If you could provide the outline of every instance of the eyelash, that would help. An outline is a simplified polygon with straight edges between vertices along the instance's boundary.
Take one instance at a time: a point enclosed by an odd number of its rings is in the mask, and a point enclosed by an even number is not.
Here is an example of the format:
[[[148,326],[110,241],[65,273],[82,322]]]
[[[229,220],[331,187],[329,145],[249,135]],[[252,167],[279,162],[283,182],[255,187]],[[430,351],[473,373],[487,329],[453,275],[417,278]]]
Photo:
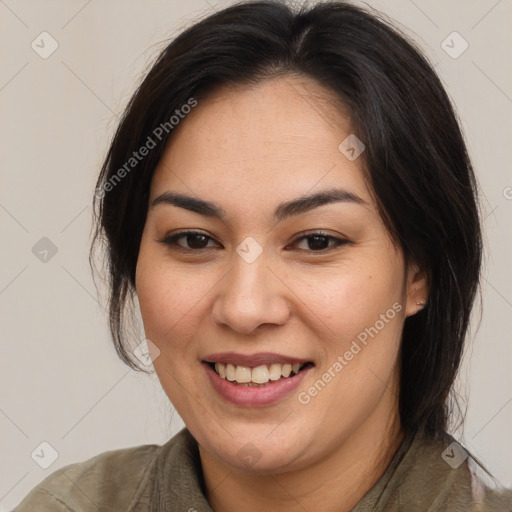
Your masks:
[[[211,247],[205,247],[198,249],[187,248],[175,242],[180,239],[185,237],[188,235],[201,235],[205,237],[209,240],[213,240],[213,238],[200,231],[182,231],[184,232],[177,233],[173,235],[167,236],[162,239],[158,240],[159,242],[185,252],[200,252],[213,248]],[[307,235],[303,235],[294,240],[291,244],[296,244],[300,241],[316,237],[321,237],[336,242],[327,248],[320,250],[300,250],[303,251],[318,254],[323,254],[330,252],[338,247],[349,243],[349,240],[340,238],[334,237],[323,232],[319,231],[318,232],[308,233]]]

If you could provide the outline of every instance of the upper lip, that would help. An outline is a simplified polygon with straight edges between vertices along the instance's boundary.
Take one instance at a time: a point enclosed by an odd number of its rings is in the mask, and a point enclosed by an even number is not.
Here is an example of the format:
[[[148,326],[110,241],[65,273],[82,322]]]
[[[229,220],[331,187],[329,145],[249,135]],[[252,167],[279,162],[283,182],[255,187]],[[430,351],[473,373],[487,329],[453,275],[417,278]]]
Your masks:
[[[291,363],[291,364],[312,362],[311,360],[274,353],[266,352],[251,354],[251,355],[234,352],[224,352],[211,354],[203,358],[203,361],[210,363],[220,362],[226,364],[231,364],[235,366],[255,367],[261,365],[269,365],[274,363],[281,364]]]

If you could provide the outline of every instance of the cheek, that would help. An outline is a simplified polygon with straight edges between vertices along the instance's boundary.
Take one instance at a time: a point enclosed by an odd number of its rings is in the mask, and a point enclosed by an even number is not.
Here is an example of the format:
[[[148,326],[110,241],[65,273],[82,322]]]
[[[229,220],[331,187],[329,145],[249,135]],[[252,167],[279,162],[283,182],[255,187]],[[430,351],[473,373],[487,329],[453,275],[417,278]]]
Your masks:
[[[202,272],[186,272],[181,268],[170,261],[163,261],[142,246],[137,267],[136,287],[138,300],[146,336],[157,344],[162,352],[178,348],[180,343],[185,344],[188,336],[192,334],[192,327],[197,328],[197,320],[194,320],[210,287]],[[167,340],[173,340],[172,346]]]
[[[398,355],[405,308],[402,289],[403,269],[400,256],[390,251],[389,256],[384,258],[360,259],[357,264],[353,262],[345,268],[331,272],[323,287],[315,287],[311,282],[307,288],[308,305],[314,314],[308,316],[317,318],[317,325],[325,325],[329,330],[330,336],[322,341],[325,355],[322,371],[331,370],[336,375],[328,389],[317,402],[316,406],[334,402],[355,411],[371,409],[381,397],[394,369]],[[340,363],[333,369],[335,362]],[[326,380],[332,379],[326,375]]]
[[[318,374],[301,388],[299,398],[309,412],[306,420],[310,426],[314,425],[317,417],[325,417],[325,411],[329,410],[329,417],[324,419],[324,428],[338,432],[340,436],[358,426],[378,405],[382,399],[391,400],[394,374],[397,361],[404,315],[404,306],[401,294],[401,273],[391,268],[377,272],[353,266],[350,273],[345,274],[333,272],[325,286],[316,287],[311,284],[307,287],[308,306],[311,311],[307,317],[316,324],[313,330],[329,333],[326,338],[318,336],[322,352],[321,363]]]
[[[183,269],[167,260],[161,262],[161,256],[153,253],[142,245],[137,266],[136,284],[137,295],[146,338],[152,341],[159,348],[160,354],[152,363],[162,386],[173,405],[183,418],[188,418],[193,407],[190,402],[191,397],[200,402],[201,396],[195,386],[187,385],[184,393],[184,383],[190,382],[192,368],[195,364],[193,346],[190,342],[198,328],[199,322],[198,315],[206,295],[210,287],[201,273],[185,273]]]
[[[365,261],[361,258],[357,263],[350,262],[342,266],[307,273],[295,279],[297,295],[303,299],[304,306],[304,314],[318,325],[318,329],[326,333],[325,341],[331,342],[336,346],[351,340],[367,328],[374,325],[382,315],[392,308],[389,316],[395,317],[397,306],[393,310],[393,305],[397,303],[403,306],[402,287],[401,289],[402,277],[399,266],[395,265],[391,259],[377,262]]]

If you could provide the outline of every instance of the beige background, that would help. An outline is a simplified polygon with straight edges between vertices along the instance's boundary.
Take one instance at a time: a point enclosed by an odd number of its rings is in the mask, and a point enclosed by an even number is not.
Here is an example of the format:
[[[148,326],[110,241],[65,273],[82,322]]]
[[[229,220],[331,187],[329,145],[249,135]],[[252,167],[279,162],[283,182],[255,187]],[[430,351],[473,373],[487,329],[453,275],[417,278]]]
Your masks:
[[[91,216],[91,200],[95,178],[119,114],[164,39],[171,37],[196,17],[231,3],[211,0],[79,0],[0,0],[1,66],[0,84],[2,179],[0,202],[2,261],[0,268],[1,345],[0,432],[1,436],[0,511],[10,510],[31,488],[56,469],[107,450],[149,443],[163,443],[183,425],[169,404],[156,379],[130,371],[117,359],[109,338],[105,314],[98,302],[87,261]],[[368,2],[396,20],[426,50],[456,104],[482,189],[488,255],[483,283],[483,317],[466,360],[460,383],[463,393],[470,393],[464,443],[489,466],[502,483],[512,487],[512,358],[511,327],[512,307],[510,222],[512,218],[511,133],[512,115],[511,50],[512,1],[508,0],[385,0]],[[44,60],[30,46],[42,31],[48,31],[60,46],[51,56]],[[468,42],[469,47],[457,60],[450,57],[440,45],[454,30]],[[44,470],[30,456],[46,440],[58,453],[58,458]],[[32,253],[32,246],[46,236],[57,246],[57,253],[44,264]]]

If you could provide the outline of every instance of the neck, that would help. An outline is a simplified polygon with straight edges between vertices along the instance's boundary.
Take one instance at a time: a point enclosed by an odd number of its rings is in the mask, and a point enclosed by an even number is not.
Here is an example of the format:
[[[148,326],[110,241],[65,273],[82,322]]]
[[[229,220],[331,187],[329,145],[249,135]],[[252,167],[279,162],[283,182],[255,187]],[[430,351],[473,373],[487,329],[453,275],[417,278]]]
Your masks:
[[[200,448],[201,461],[209,503],[214,512],[251,512],[255,510],[277,510],[282,508],[290,512],[304,512],[304,510],[318,510],[318,504],[324,512],[349,512],[375,484],[382,475],[392,459],[404,437],[397,415],[395,414],[382,421],[373,422],[371,417],[339,446],[335,447],[327,456],[306,467],[294,471],[256,474],[236,468]]]

